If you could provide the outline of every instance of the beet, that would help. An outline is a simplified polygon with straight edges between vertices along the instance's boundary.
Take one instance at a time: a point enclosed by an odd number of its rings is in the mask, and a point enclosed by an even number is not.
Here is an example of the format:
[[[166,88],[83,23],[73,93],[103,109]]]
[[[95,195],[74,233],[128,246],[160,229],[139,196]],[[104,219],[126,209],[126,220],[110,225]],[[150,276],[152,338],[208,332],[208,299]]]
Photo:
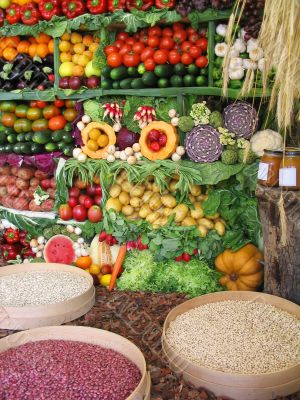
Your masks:
[[[139,140],[139,135],[133,132],[128,130],[126,127],[122,127],[117,136],[117,144],[120,150],[124,150],[127,147],[132,147],[135,142],[136,144]]]

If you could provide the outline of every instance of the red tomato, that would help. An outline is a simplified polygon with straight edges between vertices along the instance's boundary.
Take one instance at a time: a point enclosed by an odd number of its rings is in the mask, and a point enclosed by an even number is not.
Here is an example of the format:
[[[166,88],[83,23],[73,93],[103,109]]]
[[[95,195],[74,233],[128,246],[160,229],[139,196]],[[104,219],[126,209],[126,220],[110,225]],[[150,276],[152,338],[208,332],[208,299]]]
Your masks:
[[[167,27],[168,28],[164,28],[162,31],[162,36],[165,37],[172,37],[173,35],[173,31],[172,29]]]
[[[196,45],[200,47],[202,50],[206,51],[208,46],[208,40],[206,38],[202,38],[198,40],[197,39]]]
[[[117,40],[127,41],[128,36],[129,37],[128,33],[124,32],[119,32],[117,35]]]
[[[169,53],[168,59],[170,64],[174,64],[172,65],[178,64],[181,60],[181,55],[177,52],[179,51],[173,50],[172,49]]]
[[[55,106],[49,105],[43,109],[43,117],[46,119],[50,119],[61,114],[61,112],[59,108]]]
[[[176,31],[184,30],[185,29],[185,25],[184,24],[180,22],[177,22],[173,24],[173,30]]]
[[[141,54],[141,61],[145,62],[144,61],[150,58],[153,58],[154,53],[154,49],[151,47],[146,47]]]
[[[68,220],[72,219],[73,215],[72,208],[67,204],[63,204],[59,206],[59,217],[63,220]]]
[[[46,107],[47,105],[47,103],[43,101],[37,101],[37,107],[42,109]]]
[[[110,46],[106,46],[105,49],[105,53],[107,56],[112,53],[117,52],[118,52],[118,47],[113,45],[108,45]]]
[[[201,56],[197,58],[195,62],[196,66],[200,68],[205,68],[208,64],[208,58],[205,56]]]
[[[183,30],[178,30],[174,32],[173,38],[175,41],[176,42],[183,43],[187,38],[187,33]]]
[[[186,52],[189,53],[190,51],[190,49],[192,45],[192,43],[188,41],[184,41],[181,45],[181,48],[182,52]]]
[[[37,101],[31,101],[30,104],[30,108],[36,108],[37,106]]]
[[[140,55],[131,51],[123,56],[123,64],[127,67],[135,67],[139,65],[140,61]]]
[[[146,34],[142,34],[140,37],[140,43],[141,41],[144,45],[145,43],[145,46],[148,46],[148,35]]]
[[[161,36],[162,34],[162,29],[158,26],[153,26],[155,27],[150,27],[148,30],[148,35],[151,36]]]
[[[67,122],[65,118],[61,115],[53,117],[49,121],[49,129],[54,131],[59,130],[65,129],[64,128]]]
[[[80,194],[80,189],[76,187],[73,187],[69,189],[69,196],[72,197],[78,197]]]
[[[148,71],[152,71],[154,70],[156,65],[155,61],[151,58],[149,58],[144,61],[145,70],[146,69]]]
[[[190,42],[195,43],[197,43],[195,42],[199,39],[199,35],[196,33],[192,33],[194,34],[189,34],[188,39]]]
[[[154,61],[158,64],[166,64],[168,59],[168,52],[163,50],[156,50],[154,54]]]
[[[73,208],[74,207],[78,204],[78,198],[74,197],[69,197],[68,201],[68,205]]]
[[[60,108],[61,108],[65,105],[65,101],[63,100],[58,99],[56,100],[55,100],[53,104],[57,107]]]
[[[125,44],[120,48],[119,53],[121,55],[123,55],[127,53],[132,50],[132,46],[128,45],[129,44]]]
[[[139,41],[140,37],[140,33],[138,32],[137,32],[133,34],[134,39],[137,41]]]
[[[160,49],[172,50],[175,44],[174,40],[170,37],[163,37],[160,41],[160,46],[159,44]]]
[[[128,37],[128,40],[127,38],[126,43],[132,46],[136,43],[135,39],[132,37]]]
[[[119,50],[125,43],[125,42],[121,40],[117,40],[114,42],[114,46],[118,48]]]
[[[198,58],[201,54],[202,52],[200,47],[196,46],[193,46],[191,47],[189,52],[192,57],[194,58]]]
[[[184,65],[188,65],[193,63],[193,59],[191,55],[188,53],[183,53],[181,57],[181,61]]]
[[[153,47],[151,48],[156,48],[160,45],[159,44],[160,41],[158,36],[149,36],[148,39],[148,46]]]
[[[196,30],[190,26],[190,27],[187,28],[186,31],[188,35],[191,35],[196,33]]]
[[[114,53],[109,54],[107,58],[107,62],[109,66],[115,68],[115,67],[119,67],[122,63],[122,55],[116,52]]]
[[[133,51],[139,54],[141,54],[145,48],[145,45],[141,42],[136,42],[132,47]]]

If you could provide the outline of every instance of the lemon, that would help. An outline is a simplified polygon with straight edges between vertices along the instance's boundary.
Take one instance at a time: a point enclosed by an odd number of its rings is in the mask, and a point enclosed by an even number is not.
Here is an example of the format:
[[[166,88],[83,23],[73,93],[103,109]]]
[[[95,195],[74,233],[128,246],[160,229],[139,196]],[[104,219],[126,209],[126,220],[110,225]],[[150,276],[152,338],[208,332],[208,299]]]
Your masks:
[[[110,274],[105,274],[107,275],[103,275],[100,280],[100,284],[103,286],[109,286],[111,279],[112,275]]]
[[[71,62],[63,62],[60,66],[59,71],[59,75],[62,77],[69,77],[73,76],[73,72],[74,64]]]
[[[100,272],[100,265],[96,264],[92,264],[89,268],[89,272],[94,275],[98,275]]]

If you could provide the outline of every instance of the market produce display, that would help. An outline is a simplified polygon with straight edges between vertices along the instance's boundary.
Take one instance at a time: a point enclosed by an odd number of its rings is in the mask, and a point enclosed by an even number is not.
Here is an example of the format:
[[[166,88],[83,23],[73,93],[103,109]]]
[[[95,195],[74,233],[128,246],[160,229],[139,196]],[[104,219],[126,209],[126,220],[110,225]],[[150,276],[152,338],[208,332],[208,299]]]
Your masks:
[[[22,261],[30,258],[34,258],[35,254],[32,250],[30,243],[30,237],[26,231],[16,229],[11,227],[11,226],[7,220],[5,224],[1,224],[2,226],[3,237],[0,238],[0,253],[2,258],[5,262],[9,262],[18,258]]]

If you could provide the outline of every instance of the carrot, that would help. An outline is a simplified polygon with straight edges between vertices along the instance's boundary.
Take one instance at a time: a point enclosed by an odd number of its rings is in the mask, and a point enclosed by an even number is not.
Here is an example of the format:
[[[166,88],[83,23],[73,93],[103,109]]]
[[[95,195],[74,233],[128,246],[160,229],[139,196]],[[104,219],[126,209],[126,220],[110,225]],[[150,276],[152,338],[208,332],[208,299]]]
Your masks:
[[[122,266],[123,261],[125,257],[127,249],[126,245],[121,245],[119,250],[117,258],[114,265],[112,274],[109,287],[109,291],[112,291],[115,285],[118,274]]]

